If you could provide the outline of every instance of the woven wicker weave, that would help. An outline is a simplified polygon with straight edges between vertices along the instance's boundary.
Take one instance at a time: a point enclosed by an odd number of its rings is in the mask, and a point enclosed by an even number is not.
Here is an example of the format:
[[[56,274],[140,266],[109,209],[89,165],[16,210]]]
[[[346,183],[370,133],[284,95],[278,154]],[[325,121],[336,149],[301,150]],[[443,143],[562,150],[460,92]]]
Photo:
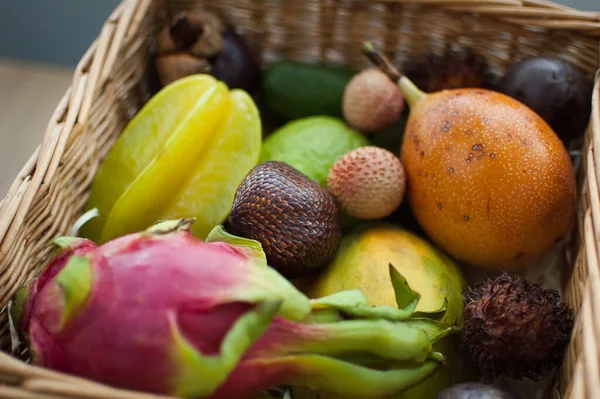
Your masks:
[[[151,45],[150,38],[168,12],[206,3],[223,11],[231,18],[265,62],[280,58],[339,61],[358,67],[367,67],[367,62],[357,49],[362,40],[371,40],[401,68],[411,57],[441,50],[450,42],[455,46],[470,46],[489,59],[493,72],[500,73],[510,64],[527,56],[543,53],[556,54],[582,68],[592,76],[600,66],[600,14],[580,11],[539,0],[427,0],[413,1],[389,0],[264,0],[174,1],[125,0],[107,20],[99,36],[81,60],[75,72],[72,84],[53,114],[42,143],[20,172],[0,206],[0,306],[4,306],[21,284],[40,270],[48,256],[47,241],[65,233],[81,214],[95,170],[127,122],[149,96],[142,80]],[[598,74],[593,97],[593,114],[586,136],[580,182],[579,228],[573,242],[576,253],[572,275],[565,283],[566,300],[576,309],[577,319],[573,338],[550,397],[577,399],[600,397],[600,271],[599,267],[600,199],[598,177],[600,173],[600,155],[593,150],[600,147],[600,78]],[[31,398],[147,398],[158,397],[122,391],[32,366],[10,355],[9,329],[5,309],[0,317],[0,397]]]

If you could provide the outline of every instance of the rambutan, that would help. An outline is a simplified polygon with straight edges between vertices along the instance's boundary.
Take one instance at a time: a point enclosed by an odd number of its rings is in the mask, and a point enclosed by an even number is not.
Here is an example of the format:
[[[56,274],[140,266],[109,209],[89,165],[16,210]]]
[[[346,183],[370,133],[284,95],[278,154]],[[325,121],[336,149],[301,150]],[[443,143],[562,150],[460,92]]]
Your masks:
[[[471,365],[477,368],[484,377],[496,377],[503,375],[517,379],[527,378],[537,381],[552,373],[562,361],[565,349],[570,339],[573,323],[572,310],[565,304],[560,302],[558,291],[545,289],[524,279],[503,273],[499,276],[481,283],[466,292],[466,303],[464,315],[463,338]]]

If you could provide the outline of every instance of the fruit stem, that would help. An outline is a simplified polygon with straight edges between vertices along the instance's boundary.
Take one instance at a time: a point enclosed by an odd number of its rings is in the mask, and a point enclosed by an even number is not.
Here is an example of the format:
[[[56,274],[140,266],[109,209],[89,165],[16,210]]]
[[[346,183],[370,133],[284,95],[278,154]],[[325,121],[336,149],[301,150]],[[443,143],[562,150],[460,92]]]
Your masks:
[[[365,42],[361,50],[363,54],[365,54],[369,60],[383,72],[395,83],[400,87],[403,95],[411,108],[421,99],[427,94],[421,90],[411,81],[395,67],[387,57],[381,53],[369,42]]]
[[[177,49],[181,51],[189,49],[198,39],[203,33],[202,27],[194,26],[191,22],[186,14],[179,14],[174,20],[170,28],[170,33],[176,45]]]

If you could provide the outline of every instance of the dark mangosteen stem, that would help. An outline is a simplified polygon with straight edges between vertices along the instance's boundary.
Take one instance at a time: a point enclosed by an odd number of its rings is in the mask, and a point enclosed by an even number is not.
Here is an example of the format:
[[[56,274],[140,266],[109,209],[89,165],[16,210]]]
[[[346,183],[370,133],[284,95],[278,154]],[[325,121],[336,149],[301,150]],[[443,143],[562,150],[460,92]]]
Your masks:
[[[186,14],[181,14],[176,17],[170,28],[170,33],[175,43],[178,50],[188,50],[199,38],[202,34],[203,30],[201,26],[194,26],[190,21]]]
[[[393,65],[389,59],[375,48],[371,42],[365,42],[362,47],[361,52],[366,55],[370,62],[372,63],[383,72],[395,83],[400,87],[403,95],[411,108],[422,98],[426,96],[426,93],[422,91]]]
[[[386,74],[394,83],[398,83],[400,79],[404,76],[390,61],[386,56],[382,54],[376,49],[372,43],[367,42],[363,44],[362,51],[372,63]]]

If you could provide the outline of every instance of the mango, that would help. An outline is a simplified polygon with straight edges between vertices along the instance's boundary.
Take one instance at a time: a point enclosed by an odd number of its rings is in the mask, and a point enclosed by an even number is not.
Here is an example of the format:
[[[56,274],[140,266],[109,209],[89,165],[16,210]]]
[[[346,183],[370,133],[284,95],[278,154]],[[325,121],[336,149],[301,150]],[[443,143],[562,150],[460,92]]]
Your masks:
[[[390,263],[406,278],[410,287],[422,295],[416,310],[425,311],[433,311],[442,307],[445,299],[449,300],[443,321],[460,326],[464,307],[461,295],[467,284],[458,266],[449,258],[428,242],[411,232],[391,224],[379,222],[364,225],[345,236],[336,257],[326,269],[320,274],[294,281],[295,286],[310,297],[315,298],[350,289],[359,289],[363,291],[370,304],[396,306],[395,297],[390,280],[388,267]],[[468,380],[472,377],[470,370],[465,366],[460,351],[459,335],[443,339],[435,347],[448,358],[448,363],[427,380],[390,399],[433,399],[437,393],[449,386]],[[342,399],[324,392],[317,392],[301,387],[294,387],[294,399]]]
[[[159,220],[192,217],[197,218],[191,232],[203,240],[214,226],[223,223],[231,209],[236,189],[250,169],[258,163],[262,141],[260,117],[256,105],[247,93],[239,89],[229,90],[225,84],[208,75],[192,75],[168,85],[153,97],[127,126],[100,166],[93,183],[87,208],[98,208],[100,216],[82,227],[82,235],[97,242],[102,243],[120,236],[142,230]]]

